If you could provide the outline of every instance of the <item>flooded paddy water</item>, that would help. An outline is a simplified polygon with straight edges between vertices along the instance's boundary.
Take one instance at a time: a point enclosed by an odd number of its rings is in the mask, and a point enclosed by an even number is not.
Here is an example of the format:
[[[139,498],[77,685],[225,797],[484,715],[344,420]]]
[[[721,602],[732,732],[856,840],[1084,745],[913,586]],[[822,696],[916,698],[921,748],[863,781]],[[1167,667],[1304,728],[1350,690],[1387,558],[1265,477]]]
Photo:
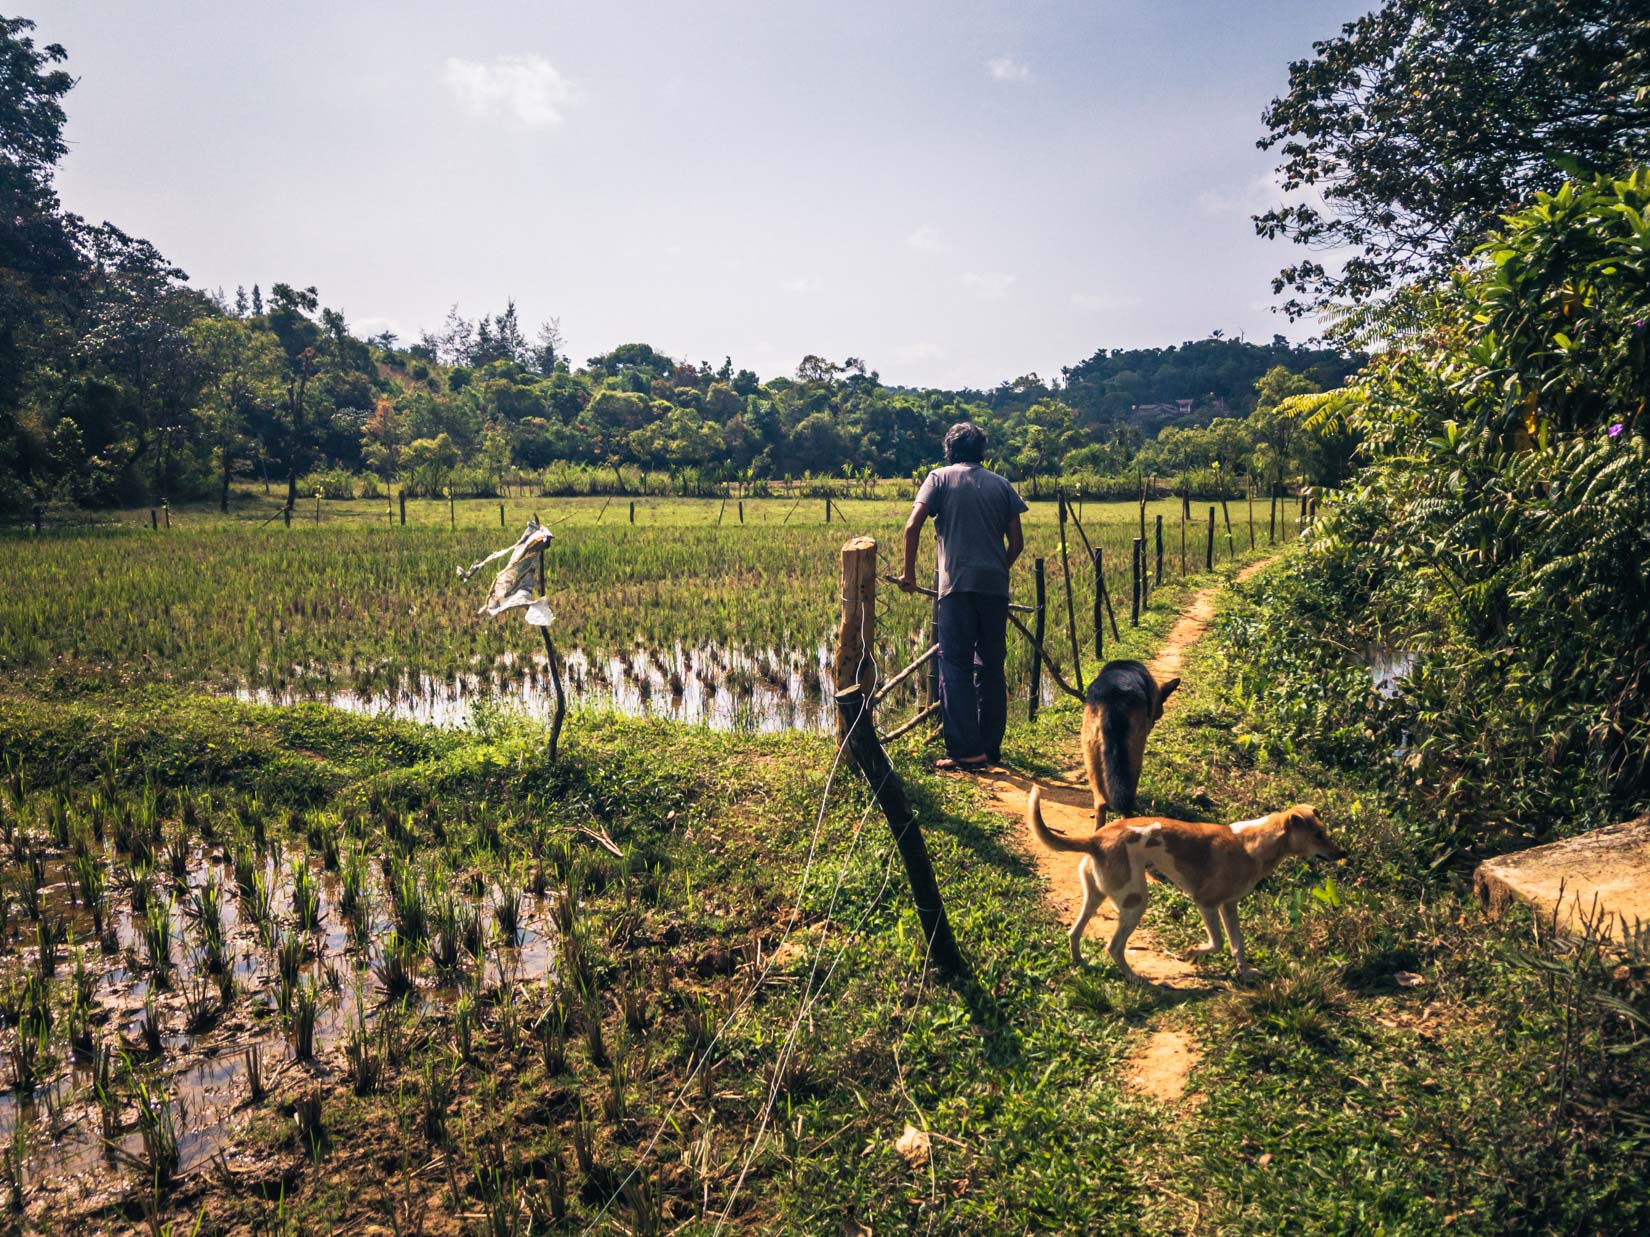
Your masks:
[[[99,1205],[121,1194],[134,1170],[139,1180],[184,1178],[227,1151],[237,1131],[269,1096],[351,1085],[395,1051],[394,1040],[431,1013],[466,1018],[479,1002],[514,1003],[527,986],[554,983],[560,950],[556,901],[574,896],[553,891],[544,865],[487,875],[473,869],[449,874],[387,851],[371,858],[338,817],[309,821],[313,849],[276,842],[254,816],[250,834],[162,824],[158,813],[111,808],[95,796],[89,809],[61,799],[33,816],[61,818],[69,844],[20,828],[21,812],[5,811],[8,878],[0,889],[0,1030],[4,1035],[8,1090],[0,1094],[0,1173],[20,1197],[24,1183],[51,1180],[56,1201]]]

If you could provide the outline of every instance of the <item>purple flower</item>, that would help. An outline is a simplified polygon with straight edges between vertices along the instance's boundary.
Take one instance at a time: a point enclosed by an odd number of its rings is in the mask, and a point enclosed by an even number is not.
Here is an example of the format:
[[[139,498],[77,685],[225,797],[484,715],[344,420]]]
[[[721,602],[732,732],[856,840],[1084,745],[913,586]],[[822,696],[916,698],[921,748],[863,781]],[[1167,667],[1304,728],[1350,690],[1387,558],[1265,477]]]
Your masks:
[[[1608,436],[1611,441],[1616,441],[1621,437],[1624,431],[1624,425],[1621,423],[1615,423],[1608,427]]]

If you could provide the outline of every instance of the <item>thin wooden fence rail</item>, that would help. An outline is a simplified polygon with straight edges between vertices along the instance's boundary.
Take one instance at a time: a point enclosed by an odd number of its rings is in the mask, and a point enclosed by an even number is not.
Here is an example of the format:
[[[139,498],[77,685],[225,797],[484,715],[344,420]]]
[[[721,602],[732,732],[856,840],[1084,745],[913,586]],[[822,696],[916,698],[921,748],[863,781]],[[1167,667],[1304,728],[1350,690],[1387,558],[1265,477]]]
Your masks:
[[[1009,620],[1032,645],[1040,660],[1046,667],[1058,686],[1074,699],[1083,700],[1083,694],[1068,683],[1060,673],[1058,668],[1052,661],[1027,627],[1017,618],[1010,613]]]
[[[939,653],[939,646],[936,642],[913,661],[877,688],[872,696],[873,704],[878,703],[885,698],[897,687]]]
[[[937,701],[924,707],[913,717],[895,729],[881,736],[884,742],[891,742],[903,736],[934,716],[939,712],[941,705]]]

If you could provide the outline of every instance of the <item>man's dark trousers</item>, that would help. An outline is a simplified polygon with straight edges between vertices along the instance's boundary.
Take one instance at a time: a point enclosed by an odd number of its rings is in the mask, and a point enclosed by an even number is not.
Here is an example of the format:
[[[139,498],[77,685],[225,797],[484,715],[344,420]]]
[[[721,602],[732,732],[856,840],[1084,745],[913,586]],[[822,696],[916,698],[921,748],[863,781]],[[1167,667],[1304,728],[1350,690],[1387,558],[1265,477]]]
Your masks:
[[[953,760],[985,755],[994,761],[999,759],[1007,712],[1005,669],[1008,597],[960,590],[940,599],[938,626],[943,731],[947,753]]]

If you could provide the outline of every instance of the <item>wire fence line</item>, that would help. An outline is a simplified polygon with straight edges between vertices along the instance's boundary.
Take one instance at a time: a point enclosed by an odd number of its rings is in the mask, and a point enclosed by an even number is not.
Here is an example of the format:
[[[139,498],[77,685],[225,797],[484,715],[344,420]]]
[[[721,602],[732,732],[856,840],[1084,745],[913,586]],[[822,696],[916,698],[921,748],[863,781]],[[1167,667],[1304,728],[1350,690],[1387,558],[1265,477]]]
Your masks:
[[[822,793],[794,904],[777,945],[745,994],[722,1021],[689,1074],[678,1089],[657,1126],[632,1166],[581,1232],[589,1234],[621,1197],[626,1187],[638,1177],[691,1085],[710,1061],[718,1043],[751,1004],[768,977],[798,921],[814,867],[833,788],[847,748],[848,733],[845,729],[838,742]],[[874,797],[854,830],[848,853],[844,856],[824,921],[825,928],[795,1020],[785,1042],[789,1045],[807,1009],[811,1008],[808,991],[817,972],[819,953],[823,948],[838,893],[875,801]],[[776,1090],[771,1086],[758,1133],[717,1229],[728,1216],[771,1116]],[[853,940],[879,902],[891,876],[893,852],[891,848],[883,885],[848,940]],[[862,614],[861,660],[856,666],[856,676],[869,663],[875,667],[874,653],[863,639],[864,618]],[[789,1062],[788,1054],[783,1063],[777,1063],[774,1075],[777,1084]],[[872,704],[867,699],[854,723],[858,724]],[[826,977],[835,971],[834,961]]]

